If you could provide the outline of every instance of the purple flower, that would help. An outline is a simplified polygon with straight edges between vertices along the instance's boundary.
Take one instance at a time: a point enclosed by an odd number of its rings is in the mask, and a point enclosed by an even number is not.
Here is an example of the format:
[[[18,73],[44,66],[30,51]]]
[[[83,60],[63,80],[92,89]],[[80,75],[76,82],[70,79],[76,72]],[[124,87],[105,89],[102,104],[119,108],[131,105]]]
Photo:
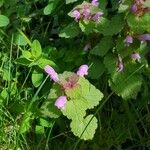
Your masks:
[[[95,6],[98,6],[99,4],[98,0],[92,0],[91,4]]]
[[[89,43],[87,43],[84,48],[84,51],[89,51],[87,50],[91,49],[91,44]]]
[[[65,107],[65,105],[67,101],[67,97],[65,96],[61,96],[56,99],[58,100],[56,100],[54,105],[59,109],[64,109]]]
[[[132,60],[137,61],[135,60],[140,61],[141,57],[139,54],[140,53],[133,53],[131,56]]]
[[[137,36],[137,38],[141,41],[150,41],[150,34],[145,34]]]
[[[81,15],[79,11],[78,10],[74,10],[72,13],[72,14],[75,19],[75,21],[78,21],[80,19]]]
[[[103,16],[103,12],[98,12],[91,18],[95,21],[99,21],[100,17]]]
[[[131,7],[131,11],[132,13],[136,13],[136,12],[138,8],[136,3],[134,3]]]
[[[123,71],[124,67],[123,63],[121,62],[119,62],[117,68],[118,73],[119,72]]]
[[[125,37],[127,38],[124,40],[125,46],[129,47],[132,42],[133,44],[133,37],[129,35]]]
[[[79,68],[78,72],[77,70],[77,75],[81,76],[82,78],[84,75],[88,75],[88,69],[89,69],[88,65],[81,65]]]
[[[86,19],[90,19],[91,17],[91,13],[89,8],[84,8],[83,13],[84,18]]]
[[[56,82],[59,81],[58,75],[52,67],[48,65],[47,64],[44,68],[45,72],[49,75],[52,80]]]

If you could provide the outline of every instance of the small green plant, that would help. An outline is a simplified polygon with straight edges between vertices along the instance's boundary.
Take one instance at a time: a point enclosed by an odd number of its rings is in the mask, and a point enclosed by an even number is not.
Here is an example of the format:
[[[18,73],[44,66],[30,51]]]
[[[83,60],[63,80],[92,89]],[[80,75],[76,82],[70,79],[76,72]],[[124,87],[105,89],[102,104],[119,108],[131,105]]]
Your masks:
[[[64,150],[77,149],[81,150],[86,149],[92,150],[131,149],[150,149],[150,143],[149,137],[150,129],[150,96],[149,92],[150,86],[150,21],[150,7],[149,0],[63,0],[0,0],[0,104],[0,138],[0,149],[36,149],[49,149]]]

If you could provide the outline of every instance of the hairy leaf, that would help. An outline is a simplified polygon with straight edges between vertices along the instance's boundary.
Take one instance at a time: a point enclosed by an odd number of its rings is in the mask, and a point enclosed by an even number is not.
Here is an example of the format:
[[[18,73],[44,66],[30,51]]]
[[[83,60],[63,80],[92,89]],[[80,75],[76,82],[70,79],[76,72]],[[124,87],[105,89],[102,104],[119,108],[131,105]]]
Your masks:
[[[112,48],[113,44],[112,37],[107,37],[107,36],[103,38],[102,38],[100,42],[91,50],[91,54],[98,55],[99,56],[103,56],[107,53],[110,48]]]
[[[88,116],[84,119],[85,118],[77,118],[72,121],[70,127],[71,125],[71,129],[74,134],[82,139],[87,140],[88,140],[92,139],[95,133],[95,131],[97,127],[97,119],[94,117],[92,116],[94,115],[90,115]],[[90,119],[92,118],[92,120]],[[91,123],[90,121],[91,120]]]

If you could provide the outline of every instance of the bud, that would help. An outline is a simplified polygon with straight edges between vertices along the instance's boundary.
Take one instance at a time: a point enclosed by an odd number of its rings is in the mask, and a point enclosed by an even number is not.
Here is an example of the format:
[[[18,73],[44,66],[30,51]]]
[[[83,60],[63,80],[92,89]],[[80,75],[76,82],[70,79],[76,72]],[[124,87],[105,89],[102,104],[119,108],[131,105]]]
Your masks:
[[[141,57],[139,54],[140,53],[133,53],[131,56],[132,60],[137,61],[135,60],[140,61]]]
[[[54,105],[59,109],[64,109],[65,105],[67,101],[67,97],[65,96],[61,96],[59,97],[58,97]]]
[[[92,0],[91,4],[95,6],[98,6],[99,4],[98,0]]]
[[[127,38],[124,40],[125,46],[129,47],[131,43],[132,44],[133,43],[133,39],[132,36],[129,35],[125,37]]]
[[[82,78],[84,75],[88,75],[88,71],[89,67],[86,65],[81,65],[79,68],[78,72],[77,70],[77,75],[81,76]]]
[[[59,81],[58,75],[52,67],[48,65],[47,64],[44,68],[45,72],[49,75],[51,79],[55,82]]]

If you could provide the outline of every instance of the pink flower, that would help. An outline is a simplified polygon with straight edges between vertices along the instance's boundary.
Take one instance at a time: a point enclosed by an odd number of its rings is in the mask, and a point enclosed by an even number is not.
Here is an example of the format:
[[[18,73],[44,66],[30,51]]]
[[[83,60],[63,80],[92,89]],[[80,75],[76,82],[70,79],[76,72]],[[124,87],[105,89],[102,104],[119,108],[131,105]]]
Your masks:
[[[98,12],[91,18],[95,21],[99,21],[100,17],[103,16],[103,12]]]
[[[84,8],[83,15],[85,20],[86,19],[90,19],[91,17],[91,13],[89,8]]]
[[[137,4],[136,3],[131,6],[131,11],[132,13],[136,13],[136,12],[138,8],[137,9]]]
[[[131,43],[132,44],[133,43],[133,39],[132,36],[129,35],[125,37],[127,38],[124,40],[125,46],[129,47]]]
[[[141,34],[143,35],[138,35],[137,38],[141,41],[150,41],[150,34]]]
[[[98,6],[99,4],[98,0],[92,0],[91,4],[95,6]]]
[[[80,19],[81,15],[79,11],[78,10],[74,10],[72,13],[74,18],[75,18],[75,21],[78,21]]]
[[[56,99],[58,100],[56,100],[54,105],[59,109],[64,109],[65,107],[65,105],[67,101],[67,97],[65,96],[61,96]]]
[[[78,72],[77,70],[77,75],[81,76],[82,78],[84,75],[88,75],[88,69],[89,69],[88,65],[81,65],[79,68]]]
[[[58,75],[52,67],[48,65],[47,64],[44,68],[45,72],[49,75],[51,79],[55,82],[59,81]]]
[[[132,60],[137,61],[135,60],[140,61],[141,57],[139,54],[140,53],[133,53],[131,56]]]

